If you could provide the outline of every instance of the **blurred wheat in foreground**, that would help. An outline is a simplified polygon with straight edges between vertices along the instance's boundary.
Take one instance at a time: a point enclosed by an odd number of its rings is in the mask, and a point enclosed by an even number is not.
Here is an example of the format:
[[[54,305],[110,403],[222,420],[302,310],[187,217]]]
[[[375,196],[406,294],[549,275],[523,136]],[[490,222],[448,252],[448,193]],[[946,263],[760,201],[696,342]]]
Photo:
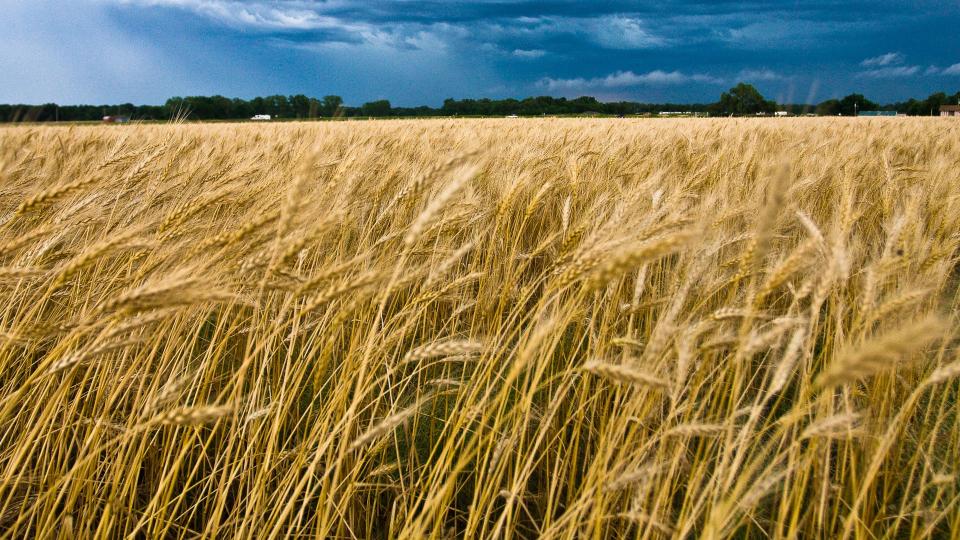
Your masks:
[[[414,121],[314,124],[0,128],[0,531],[2,537],[483,538],[871,538],[948,537],[960,530],[960,437],[957,322],[960,245],[960,124],[937,119],[936,120]]]

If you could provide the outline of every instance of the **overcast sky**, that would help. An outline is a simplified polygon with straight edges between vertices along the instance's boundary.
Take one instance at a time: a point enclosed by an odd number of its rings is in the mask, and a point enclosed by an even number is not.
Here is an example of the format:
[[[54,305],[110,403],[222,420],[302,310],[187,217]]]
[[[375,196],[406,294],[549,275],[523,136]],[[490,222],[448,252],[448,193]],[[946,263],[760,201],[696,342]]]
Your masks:
[[[784,1],[755,2],[662,0],[658,1],[387,0],[0,0],[0,102],[118,103],[159,104],[171,96],[220,94],[236,98],[273,94],[341,95],[349,105],[386,97],[396,105],[440,104],[445,97],[595,96],[603,100],[672,101],[709,101],[740,80],[754,83],[768,97],[791,102],[815,102],[857,91],[883,102],[960,90],[960,0]]]

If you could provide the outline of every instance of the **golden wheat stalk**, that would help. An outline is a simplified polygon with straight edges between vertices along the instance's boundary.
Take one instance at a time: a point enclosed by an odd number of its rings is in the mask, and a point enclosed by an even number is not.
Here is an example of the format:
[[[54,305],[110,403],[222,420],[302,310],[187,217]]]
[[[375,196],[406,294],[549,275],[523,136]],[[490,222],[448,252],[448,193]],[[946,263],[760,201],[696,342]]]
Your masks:
[[[957,417],[956,254],[960,252],[960,124],[931,119],[697,119],[666,121],[544,118],[523,120],[464,119],[141,125],[114,127],[30,124],[0,127],[0,367],[0,529],[3,537],[247,537],[391,536],[417,538],[729,537],[788,538],[949,537],[960,516],[954,487],[960,451],[952,436]],[[910,372],[874,378],[898,366],[917,366]]]
[[[475,166],[466,166],[457,171],[454,175],[452,179],[441,191],[431,199],[429,203],[413,222],[404,238],[404,244],[410,246],[414,243],[434,216],[448,203],[450,199],[468,183],[478,172],[479,168]]]
[[[649,240],[633,248],[624,250],[605,261],[591,277],[592,284],[598,285],[606,282],[630,269],[634,269],[643,263],[675,252],[680,250],[696,237],[696,233],[691,230],[666,235]]]
[[[814,383],[815,388],[823,389],[851,382],[871,376],[885,370],[894,368],[910,359],[916,354],[924,350],[931,343],[942,337],[947,328],[946,324],[939,316],[930,316],[905,326],[872,338],[859,346],[850,346],[820,373]]]
[[[800,435],[799,440],[815,438],[835,438],[856,435],[859,431],[858,424],[860,420],[860,415],[853,413],[842,413],[820,419],[808,426]]]
[[[425,396],[409,407],[383,418],[377,423],[351,442],[348,449],[351,451],[367,446],[388,433],[392,432],[396,428],[404,424],[414,416],[419,413],[423,405],[429,398],[429,396]]]
[[[583,370],[601,377],[608,380],[616,383],[648,388],[658,390],[665,390],[669,388],[669,383],[665,380],[649,374],[630,366],[614,364],[598,360],[592,360],[583,365]]]
[[[663,437],[715,437],[726,433],[727,427],[721,424],[693,423],[686,423],[671,428],[664,432]]]
[[[454,339],[438,341],[418,347],[407,352],[404,357],[404,362],[414,362],[439,357],[447,357],[476,354],[482,353],[485,349],[484,343],[476,341],[466,340],[458,340]]]
[[[233,414],[235,408],[225,405],[212,405],[208,406],[181,407],[170,410],[157,415],[147,422],[147,425],[184,426],[197,426],[215,422]]]

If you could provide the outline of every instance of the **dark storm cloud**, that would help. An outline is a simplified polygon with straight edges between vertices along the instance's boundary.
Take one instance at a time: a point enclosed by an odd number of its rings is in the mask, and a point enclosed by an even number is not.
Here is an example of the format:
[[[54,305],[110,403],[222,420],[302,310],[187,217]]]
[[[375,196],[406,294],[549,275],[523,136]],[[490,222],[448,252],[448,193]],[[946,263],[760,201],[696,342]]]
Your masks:
[[[165,95],[216,92],[238,96],[270,92],[341,93],[351,102],[385,97],[404,104],[437,103],[445,97],[591,93],[607,99],[669,99],[675,101],[713,99],[724,85],[747,79],[775,98],[800,100],[825,98],[857,90],[881,99],[895,99],[959,85],[960,41],[957,37],[960,9],[956,2],[832,1],[797,2],[584,1],[294,0],[79,0],[70,3],[85,31],[78,35],[59,34],[43,21],[60,10],[52,0],[12,0],[12,32],[0,36],[0,66],[20,76],[0,88],[0,100],[41,100],[44,88],[30,68],[32,55],[42,62],[47,80],[70,82],[46,89],[51,98],[72,101],[96,96],[102,100],[155,101]],[[118,85],[108,77],[89,77],[77,70],[75,62],[92,52],[99,58],[115,54],[137,70],[138,79]]]

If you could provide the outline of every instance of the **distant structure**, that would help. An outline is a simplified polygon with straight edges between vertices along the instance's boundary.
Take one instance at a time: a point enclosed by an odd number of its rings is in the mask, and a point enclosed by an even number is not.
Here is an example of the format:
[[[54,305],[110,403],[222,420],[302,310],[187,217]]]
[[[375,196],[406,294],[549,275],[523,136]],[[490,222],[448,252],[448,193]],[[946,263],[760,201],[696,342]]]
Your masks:
[[[267,114],[258,114],[251,117],[251,120],[260,121],[269,121],[272,119],[271,115]]]
[[[663,117],[705,117],[709,115],[706,113],[687,111],[663,111],[658,113],[658,116]]]
[[[776,111],[774,114],[775,117],[787,117],[791,114],[787,111]]]
[[[107,123],[114,124],[114,123],[121,124],[128,123],[131,119],[127,116],[119,116],[109,115],[103,117],[102,120],[103,123]]]
[[[898,112],[894,111],[859,111],[857,116],[870,117],[896,117]]]
[[[940,110],[940,117],[960,117],[960,105],[941,105]]]

